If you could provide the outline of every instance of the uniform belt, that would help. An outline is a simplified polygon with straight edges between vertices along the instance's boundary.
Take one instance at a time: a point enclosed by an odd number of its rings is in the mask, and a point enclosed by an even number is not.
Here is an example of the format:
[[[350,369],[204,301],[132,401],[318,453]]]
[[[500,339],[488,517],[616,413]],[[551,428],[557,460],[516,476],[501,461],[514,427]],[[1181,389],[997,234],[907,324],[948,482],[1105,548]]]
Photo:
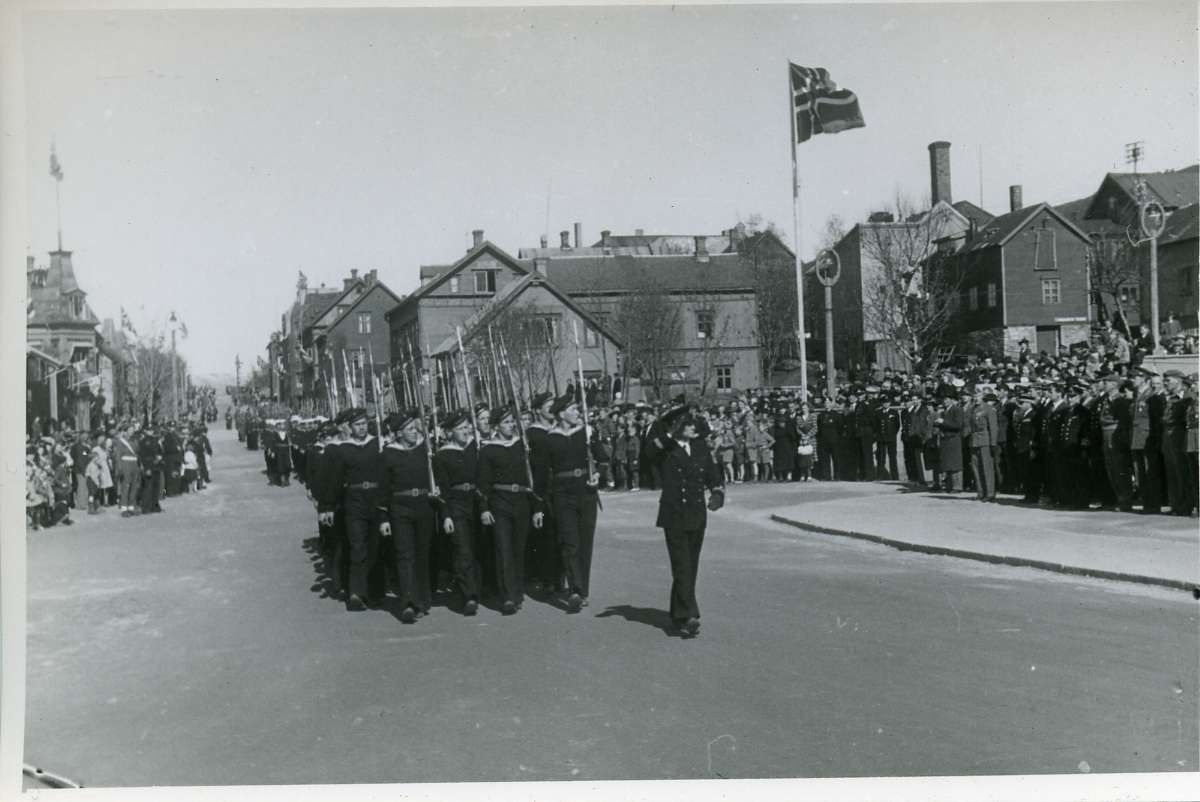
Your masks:
[[[449,490],[466,492],[471,491],[476,489],[476,485],[470,482],[449,486]]]
[[[426,489],[418,488],[408,488],[404,489],[391,491],[393,496],[418,497],[428,495],[428,491]]]
[[[503,484],[497,483],[493,485],[493,489],[501,491],[516,493],[526,492],[530,489],[520,484],[512,483],[514,484]]]
[[[569,471],[560,471],[555,474],[555,478],[581,478],[587,474],[586,470],[581,468],[577,468]]]
[[[365,490],[374,489],[380,487],[379,483],[367,481],[355,484],[348,484],[344,487],[348,489],[361,489]]]
[[[121,456],[119,460],[126,461],[131,461],[136,462],[138,458],[135,456]]]

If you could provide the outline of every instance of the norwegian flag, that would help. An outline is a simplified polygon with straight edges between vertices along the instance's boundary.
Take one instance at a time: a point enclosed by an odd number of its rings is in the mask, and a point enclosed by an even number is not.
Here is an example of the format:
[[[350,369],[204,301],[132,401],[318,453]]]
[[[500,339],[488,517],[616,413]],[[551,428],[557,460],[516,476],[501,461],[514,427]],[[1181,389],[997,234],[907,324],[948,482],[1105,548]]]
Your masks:
[[[856,93],[840,88],[831,80],[827,69],[802,67],[789,62],[789,67],[793,99],[792,106],[796,142],[801,144],[817,134],[832,134],[851,129],[865,126]]]

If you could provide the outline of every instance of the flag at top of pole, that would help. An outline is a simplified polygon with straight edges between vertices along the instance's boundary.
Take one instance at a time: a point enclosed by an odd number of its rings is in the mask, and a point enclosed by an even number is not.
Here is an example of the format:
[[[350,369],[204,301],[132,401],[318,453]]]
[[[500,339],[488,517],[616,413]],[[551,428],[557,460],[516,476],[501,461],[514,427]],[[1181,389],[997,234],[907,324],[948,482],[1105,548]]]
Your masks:
[[[63,173],[60,162],[57,157],[55,145],[52,142],[52,146],[50,156],[50,176],[59,181],[63,180]]]
[[[793,112],[795,119],[795,142],[801,144],[817,134],[833,134],[865,125],[856,94],[852,91],[838,88],[825,68],[807,68],[789,62],[789,67],[793,99]]]
[[[837,88],[826,69],[803,67],[788,61],[791,131],[790,147],[792,164],[793,228],[798,310],[796,334],[800,367],[801,397],[807,401],[807,378],[806,335],[804,319],[804,296],[801,239],[801,205],[800,180],[795,146],[808,140],[814,135],[825,133],[831,134],[865,126],[857,97],[852,91]]]

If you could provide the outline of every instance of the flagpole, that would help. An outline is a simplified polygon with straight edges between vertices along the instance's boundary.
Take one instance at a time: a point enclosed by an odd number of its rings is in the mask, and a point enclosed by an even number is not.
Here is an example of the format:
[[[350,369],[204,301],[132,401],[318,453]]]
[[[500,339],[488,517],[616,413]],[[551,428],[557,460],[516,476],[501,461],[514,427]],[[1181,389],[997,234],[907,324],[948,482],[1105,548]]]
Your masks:
[[[804,319],[803,272],[801,251],[800,228],[801,218],[800,185],[796,153],[796,125],[795,94],[792,86],[791,65],[789,60],[788,65],[788,103],[791,135],[789,145],[791,154],[792,174],[794,254],[798,304],[797,317],[798,324],[797,333],[800,367],[801,402],[807,402],[807,377],[806,344]]]

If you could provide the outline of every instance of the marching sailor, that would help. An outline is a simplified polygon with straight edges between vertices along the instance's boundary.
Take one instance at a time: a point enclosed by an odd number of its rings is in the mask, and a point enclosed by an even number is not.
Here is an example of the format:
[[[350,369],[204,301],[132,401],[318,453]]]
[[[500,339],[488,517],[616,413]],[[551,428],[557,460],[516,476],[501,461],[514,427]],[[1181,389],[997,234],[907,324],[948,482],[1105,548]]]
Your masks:
[[[546,507],[541,529],[530,533],[528,548],[526,554],[527,568],[534,590],[542,590],[549,595],[557,592],[561,579],[561,572],[553,510]],[[546,474],[550,433],[555,428],[555,420],[551,410],[554,400],[553,393],[543,392],[534,396],[532,400],[533,419],[526,428],[526,436],[530,451],[530,460],[534,483],[534,493],[541,498],[546,499],[548,478]]]
[[[380,516],[378,511],[380,456],[376,439],[368,435],[368,416],[364,408],[351,408],[346,414],[350,435],[335,447],[327,445],[322,494],[319,503],[319,521],[333,525],[335,511],[340,501],[342,506],[346,540],[345,544],[348,579],[347,609],[358,612],[365,608],[368,592],[368,574],[376,567],[379,542],[376,532]],[[372,603],[377,597],[372,594]]]
[[[480,567],[477,559],[478,549],[477,487],[476,482],[479,457],[479,449],[473,438],[473,427],[470,410],[458,410],[447,415],[442,426],[449,439],[434,455],[433,463],[436,486],[442,491],[445,501],[442,517],[442,527],[451,544],[454,583],[463,600],[463,614],[467,616],[475,615],[480,597]]]
[[[551,409],[559,424],[547,437],[547,459],[543,470],[548,494],[547,505],[553,509],[563,570],[566,576],[568,596],[567,605],[570,612],[576,612],[588,603],[589,585],[594,536],[597,517],[599,475],[593,468],[588,449],[590,445],[578,403],[572,391],[556,399]],[[535,521],[540,527],[543,518],[540,514]]]
[[[528,478],[527,457],[523,443],[517,435],[516,412],[510,407],[499,407],[492,412],[491,421],[496,427],[495,436],[482,447],[479,459],[480,520],[483,526],[493,526],[496,580],[503,614],[512,615],[520,608],[524,597],[524,562],[526,543],[531,522],[540,528],[542,515],[540,502],[533,498]]]
[[[396,437],[381,450],[382,492],[379,500],[381,517],[380,534],[393,537],[397,586],[402,606],[401,622],[414,623],[417,618],[428,614],[433,603],[430,582],[430,555],[436,520],[435,503],[438,499],[436,484],[431,487],[427,440],[419,413],[410,410],[389,415],[385,423]]]

